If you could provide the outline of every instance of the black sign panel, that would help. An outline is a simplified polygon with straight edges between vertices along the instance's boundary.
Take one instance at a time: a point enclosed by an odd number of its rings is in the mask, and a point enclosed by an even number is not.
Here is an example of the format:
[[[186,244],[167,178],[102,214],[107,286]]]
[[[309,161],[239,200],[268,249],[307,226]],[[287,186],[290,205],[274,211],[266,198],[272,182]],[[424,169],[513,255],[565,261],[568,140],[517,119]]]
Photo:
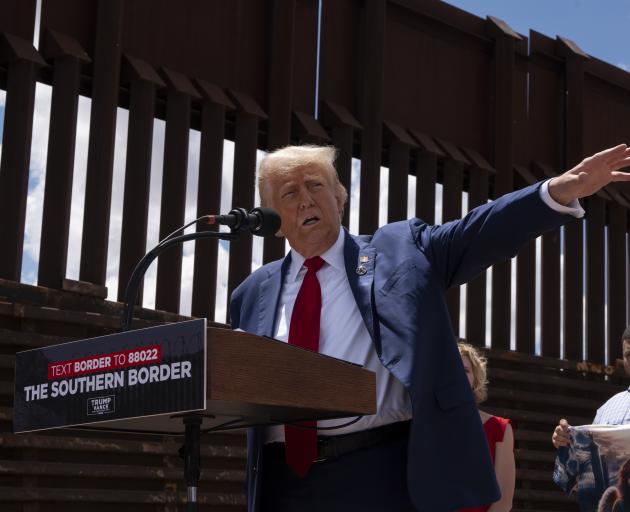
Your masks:
[[[14,413],[14,432],[23,432],[148,416],[177,413],[205,409],[206,395],[206,319],[200,319],[61,344],[17,353],[16,358]]]

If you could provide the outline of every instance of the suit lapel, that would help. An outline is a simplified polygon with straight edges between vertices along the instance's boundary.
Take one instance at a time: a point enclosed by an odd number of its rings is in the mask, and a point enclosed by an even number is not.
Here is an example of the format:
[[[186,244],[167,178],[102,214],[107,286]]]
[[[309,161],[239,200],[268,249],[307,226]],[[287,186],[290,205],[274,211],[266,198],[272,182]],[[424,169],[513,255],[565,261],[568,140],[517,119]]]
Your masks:
[[[363,242],[357,237],[356,238],[351,235],[344,229],[345,234],[344,253],[345,267],[349,283],[355,300],[372,340],[376,342],[374,330],[374,324],[372,302],[372,290],[374,277],[375,255],[375,249]]]
[[[259,285],[259,295],[258,299],[259,309],[258,325],[257,334],[267,336],[274,337],[275,320],[277,315],[277,309],[283,282],[291,260],[290,252],[283,261],[279,271],[271,272],[267,278]]]

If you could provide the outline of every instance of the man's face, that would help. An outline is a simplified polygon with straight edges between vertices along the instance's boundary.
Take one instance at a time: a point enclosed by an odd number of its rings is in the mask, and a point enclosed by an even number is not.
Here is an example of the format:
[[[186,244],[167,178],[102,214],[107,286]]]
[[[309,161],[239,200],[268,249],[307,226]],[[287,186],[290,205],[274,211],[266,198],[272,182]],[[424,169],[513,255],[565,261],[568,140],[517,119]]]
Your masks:
[[[334,184],[327,171],[319,166],[311,164],[293,170],[285,175],[273,176],[267,181],[265,191],[271,207],[279,213],[282,222],[281,229],[292,247],[306,258],[320,255],[333,245],[338,236],[340,227],[340,214],[343,204]]]
[[[624,340],[623,343],[623,354],[624,368],[626,373],[630,378],[630,340]]]

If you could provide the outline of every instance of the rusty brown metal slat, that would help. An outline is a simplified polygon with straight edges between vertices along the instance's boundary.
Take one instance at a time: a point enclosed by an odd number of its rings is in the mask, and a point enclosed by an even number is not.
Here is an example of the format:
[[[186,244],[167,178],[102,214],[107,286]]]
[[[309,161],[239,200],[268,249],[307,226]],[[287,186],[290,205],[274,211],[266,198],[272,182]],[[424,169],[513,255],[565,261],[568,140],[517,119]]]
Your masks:
[[[6,34],[0,34],[0,61],[8,63],[8,73],[2,146],[3,150],[0,165],[0,238],[7,249],[0,252],[0,277],[16,281],[20,281],[25,221],[35,94],[35,84],[38,68],[45,63],[29,42]]]
[[[183,478],[183,467],[173,468],[132,464],[102,464],[92,463],[88,465],[69,462],[49,462],[39,461],[35,464],[31,461],[0,460],[0,475],[14,474],[23,475],[63,476],[71,477],[98,478],[151,479],[167,479],[174,480]],[[224,470],[205,468],[201,473],[201,481],[226,482],[245,482],[245,470]]]
[[[173,438],[149,438],[145,436],[139,439],[136,434],[133,439],[97,437],[98,432],[88,434],[81,436],[29,434],[25,436],[6,432],[0,432],[0,446],[7,450],[18,449],[29,449],[47,451],[77,451],[95,454],[101,454],[108,453],[122,455],[147,455],[156,456],[177,455],[180,444]],[[238,434],[227,434],[235,439],[228,445],[221,445],[213,441],[212,436],[202,436],[201,456],[205,458],[210,457],[225,459],[244,460],[246,455],[245,439],[243,433]],[[134,456],[129,460],[134,460]]]
[[[536,269],[536,240],[531,240],[522,247],[517,256],[516,265],[516,337],[516,351],[526,354],[535,354],[535,301],[536,285],[535,281]],[[533,173],[526,167],[516,165],[516,186],[520,188],[534,184],[537,180]]]
[[[541,279],[542,283],[541,304],[541,328],[542,354],[549,357],[559,357],[560,351],[560,229],[542,235]]]
[[[49,57],[54,59],[53,81],[47,161],[38,274],[38,285],[53,288],[61,288],[66,271],[69,235],[72,186],[73,178],[79,91],[81,66],[83,62],[89,62],[87,55],[75,40],[49,32],[45,48],[49,48]]]
[[[612,365],[616,359],[622,359],[622,346],[620,341],[622,333],[627,325],[626,314],[627,301],[625,285],[629,271],[625,258],[625,235],[627,227],[627,210],[617,203],[609,203],[608,208],[608,301],[607,307],[608,319],[607,325],[608,333],[608,360]]]
[[[494,38],[494,90],[493,163],[496,170],[495,183],[495,197],[511,192],[514,186],[513,165],[513,147],[514,143],[513,110],[515,90],[514,79],[514,70],[516,42],[519,37],[505,25],[490,17],[488,23],[488,30]],[[510,261],[493,265],[492,284],[492,347],[508,349],[510,345],[510,336],[511,270]]]
[[[388,195],[388,222],[396,222],[407,218],[407,197],[410,149],[409,145],[402,141],[396,141],[391,144],[389,148],[389,172]]]
[[[490,414],[497,415],[514,420],[519,424],[523,422],[541,423],[550,425],[553,430],[554,423],[558,421],[557,412],[548,413],[500,407],[486,407],[484,410]],[[570,415],[567,419],[572,424],[588,424],[592,421],[590,416],[584,416]],[[552,452],[544,452],[546,457],[552,461],[556,458]]]
[[[503,349],[509,348],[510,344],[510,325],[511,313],[510,309],[511,299],[511,261],[495,264],[492,268],[492,310],[491,321],[492,329],[491,342],[493,347]]]
[[[293,104],[295,43],[294,39],[295,27],[296,4],[295,0],[274,0],[272,7],[272,29],[270,33],[270,48],[271,54],[268,78],[268,111],[269,117],[268,144],[269,150],[274,150],[289,144],[291,135],[292,106]],[[284,254],[284,239],[269,237],[264,240],[263,255],[263,262],[267,263],[282,258]]]
[[[113,0],[108,2],[98,2],[97,23],[95,42],[90,133],[88,145],[88,157],[81,251],[80,280],[101,285],[105,285],[111,200],[116,119],[118,100],[122,36],[123,0]]]
[[[22,333],[3,328],[0,328],[0,346],[8,346],[19,347],[24,349],[37,348],[56,344],[70,340],[62,336],[50,336],[37,333]]]
[[[155,110],[156,87],[165,85],[155,71],[146,63],[127,56],[124,63],[123,74],[124,81],[129,83],[129,113],[125,181],[124,192],[118,282],[118,300],[123,302],[126,287],[133,270],[145,253],[147,237],[153,130]],[[142,287],[140,287],[136,304],[142,304]]]
[[[272,24],[273,28],[270,32],[270,48],[271,54],[268,78],[268,109],[269,119],[268,146],[271,151],[289,143],[291,132],[291,124],[294,58],[295,0],[273,0],[271,8]]]
[[[443,191],[442,202],[443,208],[442,219],[443,223],[460,218],[462,211],[463,171],[463,164],[451,159],[445,159],[443,167]],[[451,318],[451,323],[455,333],[459,333],[460,307],[460,287],[455,287],[447,290],[447,303]]]
[[[481,346],[485,346],[486,330],[486,273],[483,272],[467,284],[466,317],[466,340],[474,345]],[[468,206],[469,210],[486,203],[489,196],[489,187],[488,172],[474,165],[470,170],[469,175]]]
[[[342,225],[349,229],[349,214],[352,200],[350,192],[351,188],[352,166],[354,135],[354,130],[362,130],[361,126],[351,113],[344,107],[338,105],[327,101],[321,101],[322,120],[332,133],[332,144],[337,148],[338,152],[337,158],[335,164],[340,181],[344,186],[348,193],[348,200],[345,207],[342,221]]]
[[[258,118],[253,114],[242,111],[237,113],[237,122],[236,127],[233,189],[232,206],[248,209],[252,208],[254,203],[254,182],[256,159],[258,124]],[[232,291],[251,273],[252,241],[250,235],[244,235],[239,240],[230,242],[230,253],[228,275],[228,302]]]
[[[590,375],[571,378],[565,376],[559,372],[552,374],[546,374],[525,369],[518,369],[518,370],[498,368],[490,368],[489,375],[493,381],[502,380],[510,382],[515,386],[519,385],[528,386],[537,385],[580,392],[584,392],[585,395],[593,396],[595,392],[606,396],[610,396],[615,393],[621,391],[626,388],[621,386],[601,381],[593,381]],[[585,391],[585,387],[588,383],[588,392]]]
[[[536,261],[536,241],[530,241],[521,248],[517,257],[517,271],[516,275],[517,297],[516,324],[516,350],[528,354],[534,354],[535,350],[535,289]]]
[[[10,304],[3,303],[0,309],[0,314],[6,316],[13,316],[28,320],[36,320],[57,322],[67,324],[75,324],[112,329],[117,330],[120,326],[120,318],[102,314],[54,308],[19,304],[14,306],[10,309]]]
[[[385,122],[383,138],[388,149],[389,180],[388,183],[388,222],[394,222],[407,219],[408,215],[408,210],[407,206],[408,198],[408,185],[410,170],[410,161],[411,149],[418,147],[413,139],[404,128],[393,123]]]
[[[138,504],[185,504],[187,501],[185,492],[171,491],[109,489],[107,490],[97,489],[65,488],[59,489],[24,487],[17,488],[13,487],[0,487],[0,500],[10,502],[23,502],[83,503]],[[225,493],[211,493],[202,491],[198,493],[198,504],[203,505],[246,506],[246,499],[243,494]]]
[[[225,114],[226,108],[233,108],[233,104],[218,87],[199,81],[197,82],[203,86],[204,99],[202,104],[200,154],[197,211],[197,216],[219,213],[221,201],[223,151],[223,143],[225,132]],[[204,317],[213,320],[215,316],[216,289],[218,256],[218,241],[212,240],[201,240],[195,246],[192,305],[191,314],[197,317]],[[197,231],[208,230],[217,228],[205,224],[197,226]]]
[[[604,364],[604,341],[605,337],[604,328],[604,286],[605,274],[604,249],[605,201],[599,197],[593,196],[588,199],[586,210],[587,214],[586,223],[587,230],[586,249],[586,354],[586,360]]]
[[[336,162],[336,169],[338,173],[340,181],[344,186],[348,193],[348,199],[345,206],[342,219],[342,225],[349,229],[349,220],[351,204],[351,186],[352,164],[353,140],[353,130],[351,126],[345,125],[337,125],[332,128],[332,136],[333,144],[338,150],[338,156]]]
[[[363,7],[364,22],[362,36],[363,47],[362,64],[363,79],[357,83],[358,95],[361,99],[361,119],[364,129],[362,133],[361,148],[361,175],[359,215],[359,232],[366,234],[373,233],[378,227],[378,211],[380,183],[380,173],[382,150],[383,92],[383,71],[386,13],[386,0],[375,0],[370,2],[366,2]]]
[[[583,325],[581,320],[583,304],[582,298],[584,290],[583,283],[583,228],[582,221],[570,223],[564,227],[564,311],[565,357],[572,359],[582,359]],[[558,39],[558,52],[565,57],[564,73],[565,77],[565,144],[564,165],[567,169],[572,167],[581,161],[583,157],[584,117],[584,65],[587,57],[572,44],[568,44],[566,40]]]
[[[437,155],[421,150],[417,154],[417,173],[416,190],[416,215],[429,224],[435,223],[435,195],[437,179]]]
[[[185,76],[172,70],[162,69],[163,76],[169,88],[167,96],[167,115],[164,146],[164,162],[162,182],[160,226],[160,241],[178,228],[185,224],[186,189],[191,109],[191,99],[199,98],[199,93]],[[159,256],[157,268],[156,301],[156,309],[179,312],[183,247],[179,245],[170,249]]]
[[[575,220],[564,226],[564,312],[564,323],[565,357],[574,360],[582,359],[583,345],[583,326],[582,322],[583,310],[583,264],[584,260],[583,243],[583,220]]]
[[[566,410],[569,408],[573,410],[579,409],[582,414],[588,413],[593,416],[602,403],[598,400],[580,397],[572,397],[569,404],[566,397],[549,391],[545,392],[538,391],[536,392],[526,391],[522,389],[515,389],[511,387],[502,388],[504,387],[493,386],[489,391],[489,400],[501,399],[510,402],[518,402],[520,407],[535,408],[539,406],[546,406],[548,405],[556,407],[560,410]],[[545,437],[545,442],[549,439]]]

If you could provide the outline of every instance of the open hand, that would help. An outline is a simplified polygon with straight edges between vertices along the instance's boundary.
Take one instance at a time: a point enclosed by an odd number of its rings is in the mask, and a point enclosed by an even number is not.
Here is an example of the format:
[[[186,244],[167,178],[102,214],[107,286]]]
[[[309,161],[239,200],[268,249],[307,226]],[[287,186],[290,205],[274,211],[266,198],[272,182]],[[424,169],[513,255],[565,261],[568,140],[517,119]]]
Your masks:
[[[550,180],[548,188],[549,193],[554,200],[563,205],[567,206],[577,199],[591,195],[612,182],[623,181],[630,182],[630,172],[623,172],[619,170],[630,165],[630,148],[625,144],[621,144],[605,150],[586,158],[576,166],[563,174]]]

